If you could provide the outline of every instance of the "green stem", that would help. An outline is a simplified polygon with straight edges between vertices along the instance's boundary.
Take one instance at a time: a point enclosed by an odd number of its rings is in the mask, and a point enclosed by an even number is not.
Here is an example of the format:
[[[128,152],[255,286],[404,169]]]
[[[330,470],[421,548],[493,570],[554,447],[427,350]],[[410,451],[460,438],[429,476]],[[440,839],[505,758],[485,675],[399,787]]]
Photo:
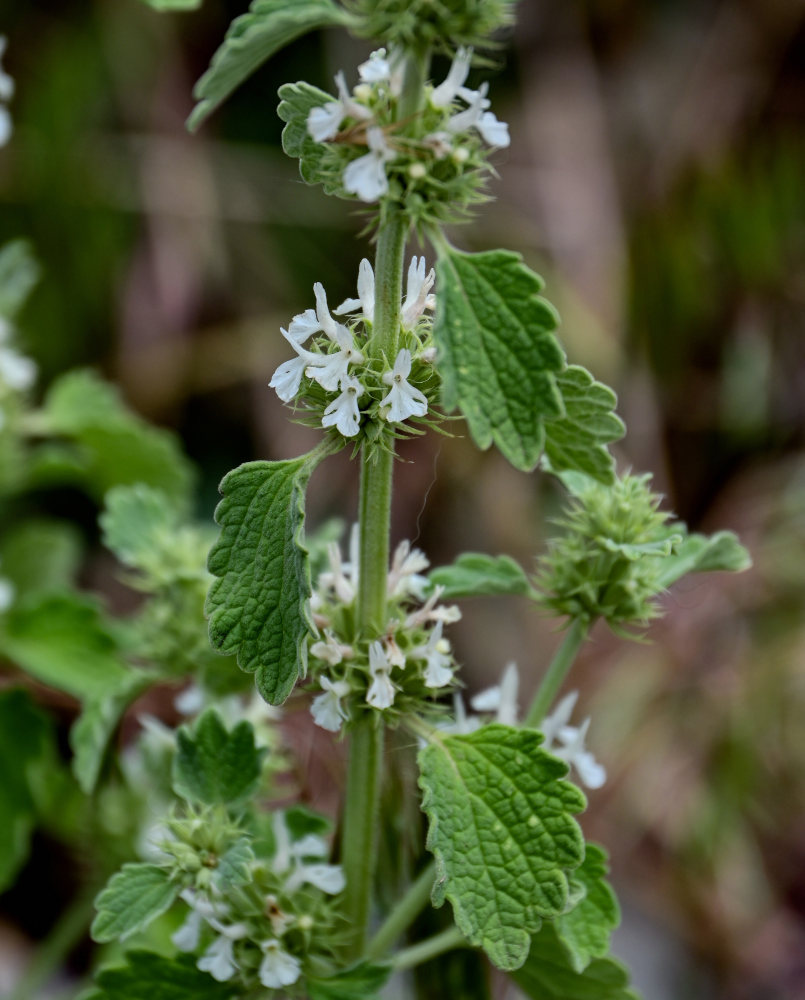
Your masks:
[[[94,911],[93,901],[95,894],[95,889],[90,893],[84,892],[75,898],[59,919],[47,937],[36,950],[30,963],[7,1000],[32,1000],[39,995],[53,975],[60,969],[67,957],[88,931]]]
[[[436,865],[432,861],[410,886],[404,895],[387,917],[368,945],[366,956],[371,960],[379,959],[389,951],[399,937],[410,925],[429,902],[436,875]]]
[[[538,727],[549,711],[575,659],[589,632],[590,623],[576,617],[572,623],[562,643],[556,653],[535,695],[523,724],[529,727]]]
[[[469,947],[468,943],[457,927],[451,927],[446,930],[417,944],[398,952],[392,959],[392,966],[397,971],[411,968],[430,960],[446,952],[461,947]]]

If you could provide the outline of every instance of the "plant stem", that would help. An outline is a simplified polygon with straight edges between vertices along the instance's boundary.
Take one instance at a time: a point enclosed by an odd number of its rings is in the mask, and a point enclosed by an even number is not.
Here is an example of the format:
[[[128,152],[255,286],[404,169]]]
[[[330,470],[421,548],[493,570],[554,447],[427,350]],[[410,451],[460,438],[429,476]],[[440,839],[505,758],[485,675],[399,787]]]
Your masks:
[[[392,959],[392,966],[397,971],[411,968],[430,960],[448,951],[461,947],[469,947],[468,943],[457,927],[450,927],[444,931],[415,945],[398,952]]]
[[[392,947],[397,939],[410,925],[429,902],[436,875],[435,863],[431,862],[410,886],[403,897],[389,914],[367,947],[366,955],[371,960],[379,959]]]
[[[578,653],[589,632],[590,624],[579,618],[575,618],[548,668],[535,695],[523,724],[529,727],[538,727],[549,711],[559,690],[575,660]]]

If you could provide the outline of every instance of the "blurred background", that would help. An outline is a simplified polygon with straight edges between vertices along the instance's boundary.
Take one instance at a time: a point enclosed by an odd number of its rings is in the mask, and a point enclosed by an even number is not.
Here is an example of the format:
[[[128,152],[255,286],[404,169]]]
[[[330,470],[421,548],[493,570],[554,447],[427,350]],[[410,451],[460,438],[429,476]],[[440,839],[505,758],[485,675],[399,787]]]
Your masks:
[[[491,84],[494,111],[511,125],[512,146],[497,156],[496,202],[452,238],[465,248],[513,247],[546,278],[546,294],[559,307],[567,355],[616,389],[629,435],[616,449],[621,469],[649,470],[674,511],[695,530],[735,529],[753,554],[755,568],[742,576],[701,575],[671,592],[646,644],[629,644],[596,630],[576,671],[583,712],[593,715],[590,743],[611,777],[592,797],[584,829],[609,847],[625,918],[615,944],[650,1000],[795,1000],[805,996],[805,138],[805,4],[800,0],[520,0],[517,30],[505,40]],[[42,367],[41,385],[73,366],[92,366],[120,385],[130,405],[150,420],[177,430],[200,470],[197,515],[211,519],[220,476],[244,460],[295,456],[316,439],[293,422],[266,383],[287,352],[278,327],[312,304],[312,282],[323,281],[333,303],[353,294],[365,220],[354,206],[305,187],[281,149],[276,90],[283,82],[304,79],[327,90],[340,67],[351,82],[369,49],[337,31],[314,34],[281,51],[193,137],[184,132],[193,86],[243,2],[206,0],[196,13],[159,15],[137,0],[2,0],[0,30],[9,40],[3,66],[16,81],[13,138],[0,152],[0,243],[21,235],[33,242],[44,276],[19,322],[21,343]],[[434,435],[404,447],[394,514],[395,540],[410,537],[439,565],[465,549],[509,553],[531,567],[558,499],[540,479],[519,474],[494,453],[479,454],[456,423],[451,440]],[[472,691],[493,683],[508,659],[520,663],[524,704],[558,641],[552,625],[515,600],[468,603],[453,636]],[[61,901],[33,879],[44,863],[42,847],[18,887],[0,898],[0,983],[8,987],[36,939],[47,935]],[[315,475],[310,492],[310,521],[355,517],[357,468],[342,454]],[[124,600],[101,558],[84,575],[113,604]],[[78,505],[74,516],[90,527],[98,511]],[[78,946],[71,961],[80,970],[87,951]]]

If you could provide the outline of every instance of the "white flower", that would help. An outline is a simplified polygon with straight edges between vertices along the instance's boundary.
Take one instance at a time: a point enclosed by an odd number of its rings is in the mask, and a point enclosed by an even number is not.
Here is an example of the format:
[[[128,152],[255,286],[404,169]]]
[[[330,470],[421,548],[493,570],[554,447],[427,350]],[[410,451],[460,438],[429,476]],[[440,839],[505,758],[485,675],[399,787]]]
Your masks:
[[[496,712],[496,722],[506,725],[512,726],[517,723],[518,715],[518,708],[517,699],[519,687],[519,676],[516,664],[511,661],[506,667],[502,675],[500,684],[482,691],[471,699],[471,707],[478,712]]]
[[[297,958],[282,949],[278,940],[270,939],[260,944],[264,954],[258,973],[261,984],[268,988],[276,989],[293,984],[298,980],[301,972],[301,963]]]
[[[391,66],[389,61],[386,57],[386,48],[381,48],[371,53],[369,59],[358,67],[360,79],[365,83],[374,83],[385,82],[389,80],[391,75]]]
[[[410,541],[402,540],[395,549],[390,570],[387,577],[387,592],[389,596],[403,596],[412,595],[420,600],[424,599],[424,592],[428,582],[426,577],[421,574],[430,566],[429,561],[421,550],[411,547]]]
[[[447,641],[442,639],[443,622],[439,621],[433,629],[425,645],[416,649],[414,654],[426,660],[425,685],[430,688],[441,688],[453,681],[453,672],[452,659],[448,652],[449,648]]]
[[[234,940],[245,935],[247,931],[243,925],[234,925],[234,928],[226,928],[213,942],[199,959],[196,964],[199,970],[207,972],[218,982],[225,982],[231,979],[237,971],[237,965],[234,960],[233,950]],[[232,935],[237,930],[237,936]]]
[[[435,297],[429,294],[435,280],[435,270],[433,269],[426,273],[426,264],[424,256],[418,258],[414,256],[410,262],[407,278],[407,288],[406,297],[402,305],[401,320],[402,326],[410,330],[415,326],[425,309],[432,309],[435,305]]]
[[[365,320],[371,323],[374,321],[375,291],[375,281],[372,265],[365,257],[360,264],[357,285],[358,299],[351,298],[344,301],[334,312],[339,315],[354,313],[361,310]]]
[[[582,783],[589,788],[598,789],[606,782],[606,769],[596,761],[594,755],[585,749],[585,741],[590,722],[589,716],[578,728],[568,724],[579,693],[575,691],[565,696],[559,703],[553,713],[545,718],[539,727],[545,738],[544,748],[555,756],[565,761],[576,770]]]
[[[308,835],[296,841],[291,841],[283,812],[276,812],[274,817],[275,851],[272,861],[272,869],[278,874],[290,873],[285,882],[285,892],[292,893],[303,884],[308,883],[329,894],[336,894],[344,890],[345,880],[341,867],[317,862],[312,864],[305,861],[306,857],[323,858],[330,852],[326,843],[320,836]]]
[[[335,895],[343,891],[347,883],[341,866],[321,863],[300,865],[287,881],[285,885],[285,892],[292,892],[302,884],[307,883],[328,894]]]
[[[181,714],[187,716],[195,715],[199,713],[203,707],[204,703],[204,692],[200,685],[192,683],[173,699],[174,708]]]
[[[342,392],[346,390],[345,380],[354,389],[361,388],[357,398],[363,395],[363,388],[357,380],[347,374],[349,365],[362,363],[365,355],[356,347],[351,332],[345,327],[338,324],[333,338],[338,347],[338,351],[325,354],[316,354],[312,352],[304,352],[309,364],[304,372],[308,377],[319,383],[326,391],[336,391],[340,385]],[[332,425],[333,421],[329,424],[325,423],[324,426]],[[303,348],[296,348],[298,352]]]
[[[343,71],[335,75],[335,81],[338,92],[338,98],[322,106],[312,108],[307,118],[307,131],[316,142],[324,142],[335,137],[343,120],[349,116],[363,121],[371,118],[371,111],[356,101],[348,92]]]
[[[289,402],[294,399],[300,389],[301,379],[313,354],[301,348],[287,330],[281,328],[282,334],[285,338],[297,352],[297,356],[279,365],[273,374],[268,386],[275,389],[279,398],[284,402]]]
[[[342,645],[331,630],[326,628],[324,641],[318,641],[310,647],[311,654],[333,666],[341,662],[345,656],[352,656],[352,649],[348,646]]]
[[[358,433],[360,426],[360,412],[358,406],[358,401],[365,391],[359,380],[352,375],[343,375],[340,379],[342,393],[325,408],[322,418],[322,427],[334,427],[345,437],[352,437]]]
[[[178,950],[184,952],[192,952],[198,947],[201,929],[204,923],[202,916],[197,910],[191,909],[184,923],[171,937],[171,941]]]
[[[304,313],[297,314],[292,320],[287,331],[289,337],[297,344],[304,344],[309,338],[313,334],[323,329],[320,321],[315,310],[311,309],[307,309]],[[326,296],[324,302],[326,309]]]
[[[437,108],[448,107],[455,99],[467,78],[470,69],[472,56],[472,49],[462,47],[457,50],[446,78],[441,84],[434,89],[430,97],[431,105]]]
[[[468,108],[452,116],[447,123],[447,128],[450,133],[461,134],[474,127],[480,134],[483,140],[490,146],[500,148],[508,147],[510,143],[507,124],[499,121],[493,113],[485,110],[489,103],[486,98],[488,86],[486,83],[481,86],[480,90],[474,93],[473,100]]]
[[[423,416],[427,413],[428,407],[427,399],[421,391],[408,383],[407,378],[410,373],[412,364],[411,353],[406,349],[401,349],[398,354],[392,371],[384,373],[383,381],[391,387],[386,396],[380,401],[382,406],[389,406],[385,418],[390,422],[401,422],[411,416]]]
[[[331,732],[339,731],[343,721],[347,719],[347,715],[341,704],[341,700],[349,694],[350,690],[349,684],[344,681],[332,681],[325,676],[320,676],[319,682],[324,691],[315,697],[311,705],[311,713],[315,722],[318,726]]]
[[[439,585],[435,587],[432,593],[423,606],[407,616],[405,622],[407,629],[423,625],[430,621],[441,621],[448,625],[461,619],[461,611],[456,605],[448,606],[436,606],[444,590],[443,586]]]
[[[16,391],[25,391],[33,385],[37,376],[37,365],[33,360],[19,353],[11,347],[0,347],[0,383],[4,383],[9,388]]]
[[[367,693],[367,703],[374,708],[381,709],[389,708],[394,703],[395,691],[389,675],[392,667],[387,655],[379,641],[375,641],[370,644],[369,651],[369,668],[372,682]]]
[[[349,163],[344,170],[343,184],[346,191],[355,194],[363,201],[369,203],[377,200],[388,191],[388,180],[385,170],[385,163],[394,159],[396,155],[386,141],[382,129],[371,125],[367,130],[367,140],[370,152]]]

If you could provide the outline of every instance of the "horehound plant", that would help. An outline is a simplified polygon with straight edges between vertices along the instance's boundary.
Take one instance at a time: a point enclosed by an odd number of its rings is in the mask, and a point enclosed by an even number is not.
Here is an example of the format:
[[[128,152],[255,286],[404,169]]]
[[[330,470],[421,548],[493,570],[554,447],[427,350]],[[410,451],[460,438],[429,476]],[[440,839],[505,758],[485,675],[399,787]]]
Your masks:
[[[99,974],[92,999],[303,996],[318,1000],[377,997],[391,975],[458,949],[479,949],[530,998],[633,998],[626,971],[608,952],[618,913],[603,848],[586,842],[577,818],[587,803],[579,784],[596,790],[607,775],[585,745],[590,720],[572,724],[576,693],[556,699],[592,625],[600,619],[626,637],[642,634],[665,589],[686,572],[744,568],[749,559],[732,534],[693,535],[663,511],[647,476],[617,475],[607,446],[624,434],[612,391],[567,359],[556,336],[557,312],[540,294],[543,281],[511,250],[466,253],[451,243],[442,227],[464,221],[487,194],[497,150],[509,146],[509,128],[490,110],[489,85],[475,78],[492,35],[513,21],[512,0],[257,0],[236,20],[197,89],[192,129],[282,45],[312,29],[340,25],[375,46],[360,66],[336,74],[334,94],[299,81],[279,91],[284,150],[298,160],[303,181],[365,207],[372,254],[360,262],[355,296],[334,307],[322,285],[282,332],[290,354],[269,383],[296,416],[323,431],[320,445],[298,459],[240,464],[222,482],[206,609],[212,646],[252,674],[264,702],[279,707],[291,694],[308,699],[314,723],[348,745],[346,788],[339,824],[337,863],[333,863],[327,822],[300,807],[267,808],[262,747],[248,718],[228,726],[214,706],[172,736],[172,795],[145,861],[124,866],[97,899],[96,940],[126,939],[172,907],[185,913],[169,947],[135,950]],[[390,548],[390,515],[398,440],[436,428],[457,409],[480,449],[494,445],[519,471],[558,477],[567,496],[567,510],[533,577],[506,555],[463,554],[453,565],[429,571],[428,558],[405,540]],[[499,683],[464,704],[460,671],[447,634],[462,612],[451,602],[475,595],[515,595],[558,617],[566,633],[529,706],[518,710],[518,668],[505,665]],[[383,784],[396,761],[383,753],[392,729],[404,730],[418,749],[419,784],[429,828],[420,867],[392,901],[376,877]],[[344,447],[360,469],[359,511],[344,553],[334,541],[319,547],[315,575],[305,539],[305,492],[313,469]],[[411,929],[422,911],[450,903],[433,933],[417,941]],[[431,56],[449,57],[447,76],[432,79]],[[435,254],[435,263],[408,248],[413,234]],[[463,985],[464,995],[489,995],[478,979]]]

